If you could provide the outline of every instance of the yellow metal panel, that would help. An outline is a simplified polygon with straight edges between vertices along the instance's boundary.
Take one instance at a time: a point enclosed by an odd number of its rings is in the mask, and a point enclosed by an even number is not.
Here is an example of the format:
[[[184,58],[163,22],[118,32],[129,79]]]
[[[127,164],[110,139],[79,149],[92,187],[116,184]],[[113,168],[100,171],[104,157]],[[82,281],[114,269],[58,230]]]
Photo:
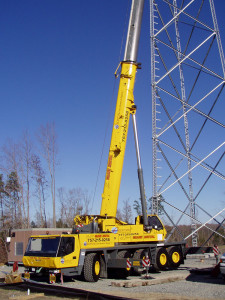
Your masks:
[[[80,242],[80,246],[82,249],[99,248],[113,247],[114,245],[114,235],[111,233],[103,233],[99,234],[95,233],[97,234],[80,234],[79,236]]]
[[[52,268],[56,268],[56,258],[48,257],[24,256],[23,259],[23,263],[25,267],[35,267]]]
[[[116,217],[118,199],[124,158],[128,129],[129,124],[130,114],[135,112],[133,91],[137,67],[137,65],[132,63],[126,62],[121,62],[121,70],[120,81],[117,99],[116,109],[114,119],[111,141],[108,159],[106,174],[105,179],[104,190],[102,196],[102,203],[101,210],[100,214],[103,216],[107,215]]]

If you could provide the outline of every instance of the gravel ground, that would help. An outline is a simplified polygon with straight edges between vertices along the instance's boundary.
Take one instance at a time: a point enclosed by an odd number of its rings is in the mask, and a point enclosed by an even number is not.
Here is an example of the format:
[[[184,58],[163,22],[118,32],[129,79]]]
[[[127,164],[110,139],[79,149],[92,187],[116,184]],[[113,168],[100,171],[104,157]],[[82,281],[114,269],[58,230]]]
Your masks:
[[[201,270],[215,266],[215,258],[208,258],[203,260],[197,257],[198,258],[190,258],[186,259],[185,264],[181,266],[178,270],[173,270],[156,273],[150,273],[150,276],[155,279],[148,279],[148,280],[152,282],[156,279],[160,279],[171,278],[175,276],[182,276],[187,279],[178,280],[173,282],[145,286],[129,287],[130,288],[122,287],[117,287],[112,285],[112,282],[121,283],[139,282],[146,279],[140,279],[140,277],[130,277],[126,280],[101,279],[96,283],[90,283],[81,281],[76,279],[64,280],[64,286],[99,292],[127,297],[131,299],[181,299],[185,300],[190,299],[225,299],[225,283],[221,275],[214,277],[208,274],[202,274],[190,273],[190,270],[195,269]],[[4,266],[0,267],[0,271],[8,271],[9,267]],[[22,267],[18,271],[23,272]],[[0,300],[1,299],[1,292],[0,295]]]
[[[112,286],[112,282],[116,280],[108,279],[99,280],[97,283],[88,283],[80,281],[66,282],[63,285],[72,287],[107,293],[124,296],[136,299],[150,299],[151,297],[155,299],[225,299],[225,283],[221,275],[216,278],[208,274],[200,275],[194,273],[190,273],[190,270],[195,269],[203,269],[215,266],[215,258],[208,258],[203,260],[199,258],[192,259],[188,258],[182,266],[177,270],[173,270],[156,273],[150,273],[151,277],[158,279],[184,275],[186,279],[168,283],[145,286],[132,287],[130,288]],[[140,280],[140,277],[129,277],[126,282]],[[124,282],[124,280],[117,280],[117,282]]]

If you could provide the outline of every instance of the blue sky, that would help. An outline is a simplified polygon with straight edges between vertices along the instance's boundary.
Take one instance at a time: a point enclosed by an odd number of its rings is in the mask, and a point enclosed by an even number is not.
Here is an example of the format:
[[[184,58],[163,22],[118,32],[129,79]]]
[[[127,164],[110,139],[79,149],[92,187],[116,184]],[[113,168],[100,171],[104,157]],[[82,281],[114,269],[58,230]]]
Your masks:
[[[92,195],[95,187],[106,128],[109,126],[94,203],[93,213],[98,213],[100,208],[111,129],[117,90],[114,86],[115,82],[114,73],[119,63],[123,58],[123,50],[126,34],[130,4],[128,0],[101,1],[89,0],[4,0],[0,0],[0,62],[1,70],[0,74],[1,86],[0,92],[1,106],[1,125],[0,145],[4,144],[9,137],[16,141],[27,128],[33,135],[42,124],[55,121],[58,136],[59,156],[60,164],[57,171],[57,187],[64,187],[68,188],[81,187],[87,189]],[[142,69],[138,72],[135,89],[135,97],[138,108],[137,118],[147,197],[151,196],[152,183],[151,114],[149,15],[149,4],[146,0],[143,21],[138,60],[142,63]],[[128,199],[132,201],[139,197],[135,152],[132,133],[130,130],[121,186],[120,201]],[[225,42],[225,22],[224,18],[225,6],[224,1],[215,0],[215,5],[223,46]],[[123,37],[124,41],[121,48]]]

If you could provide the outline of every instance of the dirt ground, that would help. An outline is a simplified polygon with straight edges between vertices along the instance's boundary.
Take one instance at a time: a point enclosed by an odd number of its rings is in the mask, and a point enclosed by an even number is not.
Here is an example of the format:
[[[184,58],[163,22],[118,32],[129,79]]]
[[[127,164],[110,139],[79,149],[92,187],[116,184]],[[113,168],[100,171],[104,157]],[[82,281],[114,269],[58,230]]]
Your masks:
[[[64,297],[63,296],[57,297],[53,295],[44,295],[43,297],[42,293],[38,293],[30,291],[18,289],[12,289],[12,287],[8,287],[6,288],[0,287],[0,299],[9,300],[7,299],[23,300],[28,299],[43,300],[47,300],[66,299],[70,300],[79,299],[79,300],[81,299],[76,297],[72,298]],[[28,295],[28,294],[31,296],[30,298]],[[39,295],[41,296],[38,296]]]
[[[0,287],[0,299],[9,300],[15,299],[16,300],[28,300],[29,298],[28,295],[28,291],[24,291],[19,289],[12,289],[11,287],[5,288]],[[145,300],[149,299],[164,300],[188,300],[191,298],[178,296],[167,294],[163,294],[151,293],[139,295],[141,293],[135,294],[132,293],[132,298],[137,299],[141,297],[141,299]],[[40,294],[30,291],[29,293],[32,298],[30,296],[30,299],[41,300],[54,300],[61,299],[74,300],[74,299],[81,300],[86,299],[88,298],[80,298],[74,297],[74,298],[59,296],[58,297],[53,295],[45,295],[43,296]],[[113,295],[117,296],[129,298],[131,296],[129,292],[117,292]],[[195,300],[202,300],[202,298],[195,298]],[[90,296],[89,298],[87,299],[91,300]],[[192,300],[194,300],[193,297]]]

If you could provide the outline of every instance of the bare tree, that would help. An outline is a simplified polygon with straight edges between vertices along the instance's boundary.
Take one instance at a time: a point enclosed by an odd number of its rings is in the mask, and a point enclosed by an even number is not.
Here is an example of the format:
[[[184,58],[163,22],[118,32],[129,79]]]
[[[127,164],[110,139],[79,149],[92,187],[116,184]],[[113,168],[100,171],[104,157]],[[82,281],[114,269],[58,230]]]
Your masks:
[[[19,170],[19,161],[20,149],[19,144],[15,143],[10,139],[8,139],[2,148],[4,165],[2,164],[0,165],[1,169],[5,174],[9,174],[12,170],[17,171]]]
[[[39,204],[39,208],[38,213],[36,217],[39,221],[41,227],[47,227],[46,208],[46,198],[45,193],[47,186],[47,181],[44,170],[43,169],[41,165],[40,157],[37,155],[33,154],[32,157],[32,163],[33,177],[35,181],[36,185],[35,194],[38,199]]]
[[[41,148],[41,154],[45,160],[48,166],[48,168],[51,180],[50,179],[51,191],[52,198],[53,214],[53,227],[56,227],[56,219],[55,198],[55,175],[57,160],[57,139],[55,129],[55,124],[53,123],[47,123],[46,126],[41,126],[40,131],[39,129],[38,137]]]
[[[123,216],[120,208],[117,208],[117,212],[116,217],[118,220],[123,220]]]
[[[0,227],[2,230],[5,226],[4,225],[5,222],[4,221],[5,215],[4,217],[5,211],[4,213],[5,205],[5,185],[3,179],[3,174],[0,174],[0,202],[1,218]]]
[[[10,226],[19,227],[17,226],[25,227],[26,222],[24,222],[24,218],[26,218],[26,211],[24,203],[23,182],[23,170],[21,148],[21,144],[17,143],[14,143],[9,139],[3,148],[4,165],[1,165],[1,169],[5,174],[7,178],[7,181],[5,185],[6,198],[5,205],[7,215],[6,218],[8,221],[11,220],[12,222]]]
[[[90,213],[89,210],[91,199],[91,197],[89,193],[88,194],[88,190],[84,189],[86,190],[83,190],[83,194],[84,208],[84,214],[88,214]]]
[[[11,172],[8,177],[5,187],[5,191],[7,196],[6,206],[8,221],[9,227],[18,228],[19,228],[23,227],[22,210],[20,203],[20,187],[18,177],[16,172]]]
[[[131,200],[127,199],[123,201],[123,205],[122,212],[123,221],[125,221],[127,223],[132,223],[132,208],[130,202],[130,201]]]
[[[60,206],[60,216],[59,216],[61,223],[67,225],[68,227],[72,227],[74,223],[74,217],[79,214],[88,214],[88,205],[90,202],[91,197],[86,189],[78,188],[74,188],[67,191],[66,189],[62,187],[58,189],[58,198]]]
[[[23,196],[26,198],[26,208],[24,211],[24,217],[26,214],[26,222],[27,228],[30,227],[30,191],[31,177],[30,172],[31,174],[32,154],[32,144],[30,136],[28,132],[29,131],[25,131],[21,142],[22,158],[22,167],[23,165],[24,183],[25,186],[24,191],[24,192],[26,195]]]
[[[7,177],[14,172],[16,174],[19,186],[19,202],[20,200],[19,208],[21,211],[20,217],[21,217],[20,223],[21,223],[23,227],[29,227],[30,221],[30,189],[31,181],[30,183],[31,178],[30,173],[31,167],[32,145],[31,139],[27,131],[25,131],[22,138],[18,143],[15,143],[10,140],[9,139],[3,147],[4,166],[0,167]]]

